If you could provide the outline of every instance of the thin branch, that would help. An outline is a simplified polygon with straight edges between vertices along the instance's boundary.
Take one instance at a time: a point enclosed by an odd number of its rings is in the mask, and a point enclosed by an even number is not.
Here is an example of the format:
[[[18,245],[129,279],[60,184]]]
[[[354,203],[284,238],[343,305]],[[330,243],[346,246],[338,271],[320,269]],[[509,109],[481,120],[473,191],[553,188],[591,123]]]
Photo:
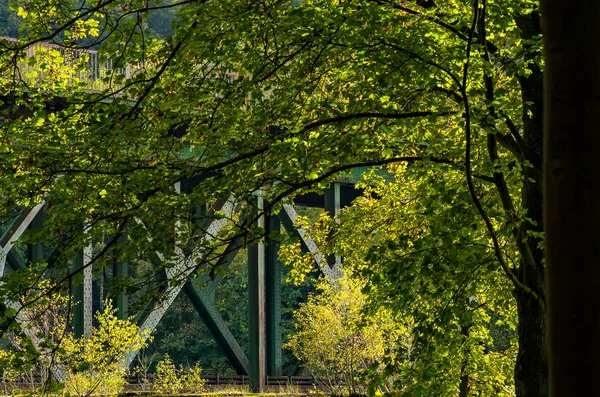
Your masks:
[[[443,72],[450,77],[453,82],[460,88],[460,83],[459,78],[446,67],[438,63],[431,60],[427,59],[420,55],[410,50],[404,48],[392,43],[387,42],[380,38],[380,44],[387,46],[407,55],[413,59],[417,60],[433,67]]]
[[[422,17],[426,20],[434,23],[444,28],[450,32],[453,33],[463,40],[468,41],[469,37],[455,27],[438,18],[433,17],[407,7],[389,0],[374,0],[374,2],[380,5],[387,5],[393,8],[398,10],[403,11],[409,14]]]
[[[537,267],[536,261],[533,255],[531,248],[527,242],[527,236],[523,235],[522,229],[516,226],[519,222],[519,218],[512,199],[503,173],[496,169],[496,163],[499,159],[497,148],[497,141],[500,136],[504,137],[504,135],[487,133],[487,142],[488,154],[492,164],[495,169],[493,175],[503,208],[509,220],[512,224],[512,231],[518,247],[524,259],[530,266]],[[485,17],[486,19],[486,0],[482,0],[482,5],[479,20],[479,35],[480,43],[484,51],[483,55],[486,62],[491,65],[491,58],[485,42],[486,34]],[[494,85],[492,76],[484,74],[484,84],[486,88],[486,101],[491,104],[489,108],[490,115],[495,119],[497,115],[494,105]],[[510,140],[516,144],[516,140]],[[518,159],[523,157],[522,155]]]
[[[388,119],[398,119],[419,118],[432,116],[435,117],[441,117],[456,114],[458,113],[454,111],[433,112],[429,111],[417,111],[419,112],[396,113],[365,112],[359,113],[347,114],[326,119],[318,120],[305,126],[299,133],[304,133],[308,131],[324,125],[343,122],[358,119],[365,118]]]

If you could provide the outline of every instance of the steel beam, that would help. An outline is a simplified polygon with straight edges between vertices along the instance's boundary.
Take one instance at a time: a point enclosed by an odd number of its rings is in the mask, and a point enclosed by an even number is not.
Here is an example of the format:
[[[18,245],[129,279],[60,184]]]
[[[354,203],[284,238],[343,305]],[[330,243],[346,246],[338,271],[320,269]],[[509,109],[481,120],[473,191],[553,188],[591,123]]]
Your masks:
[[[115,306],[117,310],[117,318],[121,320],[127,319],[129,315],[128,304],[128,297],[125,290],[122,289],[117,291],[113,300]],[[128,263],[121,260],[117,259],[113,263],[113,277],[122,278],[127,277],[128,273]],[[123,234],[118,238],[117,243],[118,251],[121,251],[121,247],[123,247],[127,242],[127,236]]]
[[[249,367],[249,362],[245,353],[231,332],[214,303],[216,287],[221,276],[215,273],[211,270],[191,280],[185,285],[184,290],[190,301],[212,334],[216,341],[223,349],[229,361],[239,375],[248,375]],[[244,244],[242,236],[238,236],[237,238],[233,239],[227,247],[215,266],[215,268],[219,268],[224,271],[228,269],[233,260]]]
[[[84,285],[83,281],[79,283],[75,282],[71,278],[72,287],[71,285],[73,308],[73,331],[76,338],[84,337]],[[73,261],[74,263],[74,272],[83,272],[82,268],[84,267],[84,257],[83,252],[79,252]]]
[[[1,277],[4,273],[6,262],[6,257],[17,241],[43,207],[45,203],[44,200],[36,205],[31,209],[24,212],[14,220],[10,227],[8,228],[0,239],[0,275]]]
[[[306,230],[301,228],[296,228],[294,224],[298,216],[294,207],[288,204],[284,204],[282,209],[278,214],[283,226],[288,232],[293,234],[300,239],[301,247],[304,252],[308,252],[312,254],[316,264],[317,264],[330,283],[334,282],[342,276],[341,263],[337,263],[332,267],[324,260],[322,255],[319,251],[317,245]]]
[[[180,248],[175,248],[176,257],[171,264],[164,269],[168,280],[174,284],[167,286],[156,302],[153,308],[142,320],[140,327],[140,332],[152,332],[167,310],[183,288],[189,277],[196,268],[195,264],[202,262],[203,250],[197,250],[191,257],[186,255]],[[230,197],[223,205],[222,210],[226,215],[226,217],[213,220],[200,242],[213,240],[218,234],[227,221],[227,217],[232,214],[235,204],[234,198]],[[125,360],[125,365],[130,366],[138,352],[137,350],[126,355]],[[157,257],[162,262],[166,261],[163,254],[159,252],[155,252]]]
[[[26,267],[25,260],[16,253],[11,251],[18,240],[43,207],[46,202],[42,201],[36,205],[31,209],[24,212],[13,220],[12,224],[4,233],[0,239],[0,276],[4,276],[5,267],[7,259],[11,262],[11,267],[16,270]],[[47,348],[41,347],[40,339],[38,336],[38,329],[35,324],[31,324],[30,320],[24,317],[21,303],[17,301],[12,301],[3,297],[4,307],[13,309],[17,313],[15,320],[19,325],[27,324],[21,328],[25,335],[30,339],[37,350],[47,352]],[[63,365],[59,363],[52,370],[53,375],[60,381],[66,380],[66,373]]]
[[[89,338],[92,336],[93,326],[93,277],[92,266],[93,253],[92,242],[90,241],[83,249],[83,259],[84,263],[83,276],[83,334],[85,338]]]
[[[243,375],[247,375],[249,371],[249,362],[246,355],[229,329],[225,321],[222,317],[218,309],[214,306],[213,295],[209,290],[201,285],[188,281],[184,287],[184,291],[192,304],[201,317],[213,336],[221,347],[223,348],[226,355],[232,365],[238,374]]]
[[[11,269],[15,271],[23,269],[27,266],[27,263],[23,256],[13,250],[12,250],[7,253],[7,255],[6,259]]]
[[[335,222],[339,224],[340,221],[338,217],[340,212],[341,204],[341,187],[340,183],[334,182],[329,188],[325,190],[324,195],[324,208],[327,213],[335,220]],[[341,268],[341,256],[333,254],[327,257],[327,262],[331,269]]]
[[[266,356],[267,376],[282,376],[282,346],[281,323],[281,264],[277,259],[279,247],[279,242],[274,238],[280,231],[280,222],[278,216],[267,216],[265,264],[266,277],[265,281],[266,295],[265,309],[266,313]]]
[[[248,275],[249,297],[249,381],[250,387],[253,392],[262,392],[266,384],[266,324],[265,301],[265,248],[264,239],[261,239],[248,247]],[[253,211],[253,217],[257,218],[255,227],[265,229],[265,223],[263,198],[259,195],[256,199],[256,207]]]
[[[229,267],[236,256],[244,245],[244,236],[239,235],[232,240],[228,245],[212,269],[206,274],[207,280],[212,280],[216,284],[222,279],[221,272],[225,272]],[[243,227],[247,222],[245,219],[240,226]],[[216,272],[215,271],[216,269],[220,269]]]

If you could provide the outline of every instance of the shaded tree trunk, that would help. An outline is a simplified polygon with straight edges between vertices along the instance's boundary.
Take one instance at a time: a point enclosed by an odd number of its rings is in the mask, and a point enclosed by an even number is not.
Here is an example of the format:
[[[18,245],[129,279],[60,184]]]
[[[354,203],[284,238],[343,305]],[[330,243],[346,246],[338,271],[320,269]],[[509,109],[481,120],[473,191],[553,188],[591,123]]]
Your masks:
[[[543,193],[541,176],[543,151],[543,115],[544,109],[543,72],[534,61],[534,53],[525,55],[526,60],[532,60],[529,76],[520,78],[523,107],[523,140],[525,147],[524,156],[532,166],[523,167],[522,204],[527,219],[522,221],[520,227],[520,236],[528,236],[527,245],[531,251],[535,263],[529,263],[524,259],[519,263],[518,277],[521,282],[535,291],[541,299],[545,300],[544,263],[544,251],[538,246],[539,240],[530,232],[543,233]],[[517,397],[549,397],[548,378],[547,332],[545,308],[529,294],[517,288],[514,293],[517,305],[519,348],[515,369],[515,388]],[[538,13],[534,12],[517,18],[517,24],[524,40],[535,40],[541,32]]]
[[[534,232],[542,233],[543,229],[543,195],[541,178],[543,135],[543,77],[540,69],[534,66],[531,77],[521,79],[524,106],[523,123],[523,138],[527,148],[529,161],[533,166],[524,168],[522,195],[522,203],[528,220],[522,221],[521,235],[527,236]],[[516,393],[518,397],[534,396],[538,397],[548,396],[548,371],[545,311],[544,307],[528,293],[517,289],[515,295],[518,312],[519,351],[515,368],[515,381]],[[531,288],[543,299],[545,298],[544,265],[544,254],[542,249],[538,247],[539,240],[531,235],[527,240],[527,245],[532,252],[535,265],[522,260],[519,267],[518,276],[521,282]]]
[[[545,145],[544,174],[547,275],[550,373],[550,389],[553,397],[572,396],[600,396],[600,246],[597,230],[600,226],[600,106],[600,53],[597,40],[600,36],[600,4],[595,0],[568,2],[557,0],[542,0],[542,9],[546,66],[545,87]]]

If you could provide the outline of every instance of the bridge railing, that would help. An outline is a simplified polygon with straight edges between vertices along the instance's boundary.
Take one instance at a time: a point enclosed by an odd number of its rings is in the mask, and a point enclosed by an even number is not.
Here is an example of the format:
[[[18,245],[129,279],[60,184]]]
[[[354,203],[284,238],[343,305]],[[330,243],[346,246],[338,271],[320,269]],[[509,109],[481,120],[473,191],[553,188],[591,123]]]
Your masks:
[[[267,376],[267,385],[271,385],[275,386],[280,385],[288,385],[311,386],[319,383],[319,380],[311,376]],[[248,375],[204,375],[200,378],[204,379],[206,385],[248,385]],[[130,384],[135,384],[152,383],[154,376],[150,375],[145,376],[137,374],[128,376],[127,381]]]
[[[115,67],[113,59],[103,60],[98,51],[89,49],[78,49],[66,47],[52,43],[42,42],[27,47],[27,57],[31,58],[35,56],[37,51],[44,50],[55,50],[59,52],[67,64],[73,64],[84,55],[87,57],[87,65],[84,70],[78,72],[77,76],[79,79],[92,81],[99,80],[113,73],[130,79],[135,70],[131,66],[119,67]],[[19,70],[23,73],[34,69],[25,62],[18,65]],[[5,41],[9,43],[17,44],[18,40],[15,38],[0,36],[0,41]]]

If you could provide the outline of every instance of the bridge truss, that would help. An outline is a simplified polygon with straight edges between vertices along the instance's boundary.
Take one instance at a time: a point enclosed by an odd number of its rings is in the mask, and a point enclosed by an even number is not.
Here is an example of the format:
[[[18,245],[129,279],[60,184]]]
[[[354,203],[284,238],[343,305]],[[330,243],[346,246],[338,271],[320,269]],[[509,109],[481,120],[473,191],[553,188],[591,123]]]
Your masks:
[[[267,383],[267,378],[282,376],[281,295],[281,265],[277,258],[279,242],[271,238],[273,232],[279,232],[282,228],[299,239],[303,251],[311,253],[315,262],[329,280],[334,280],[342,275],[341,258],[334,256],[324,258],[306,230],[298,229],[295,224],[297,213],[294,205],[324,208],[330,214],[335,216],[341,208],[347,205],[360,194],[352,183],[336,182],[322,194],[311,193],[298,197],[286,204],[278,214],[271,214],[268,202],[259,195],[255,197],[254,210],[248,219],[253,219],[258,227],[265,231],[263,238],[250,245],[240,236],[230,241],[216,265],[226,271],[238,253],[247,247],[248,285],[248,303],[249,351],[244,351],[232,333],[215,305],[215,291],[222,276],[205,271],[197,277],[194,264],[202,260],[202,251],[189,255],[176,247],[175,259],[168,259],[159,251],[153,253],[157,264],[165,265],[164,261],[170,261],[159,276],[166,280],[155,299],[146,303],[146,308],[138,313],[130,313],[128,294],[122,291],[114,299],[118,318],[125,319],[134,314],[141,331],[153,331],[178,295],[185,294],[238,374],[247,376],[252,390],[263,390]],[[27,229],[43,227],[45,202],[42,201],[13,220],[0,239],[0,275],[22,269],[30,263],[44,259],[44,248],[39,244],[28,246],[25,250],[14,248]],[[79,337],[87,337],[91,335],[93,323],[95,291],[93,285],[93,247],[91,243],[84,247],[74,260],[77,268],[83,273],[83,282],[73,287],[73,333]],[[205,214],[202,229],[206,231],[202,239],[209,241],[217,236],[236,207],[235,198],[219,199],[209,208],[203,205],[198,206],[198,211]],[[115,262],[111,273],[115,277],[127,277],[129,264],[125,262]],[[194,187],[194,181],[182,181],[175,188],[182,193],[190,192]],[[34,323],[22,328],[36,345],[36,329]],[[4,298],[4,306],[19,309],[18,303]],[[138,352],[126,356],[126,364],[130,366]],[[59,379],[64,377],[63,369],[59,368],[53,373]],[[210,217],[216,211],[224,213],[226,217]],[[26,322],[26,319],[17,317],[17,321]]]

